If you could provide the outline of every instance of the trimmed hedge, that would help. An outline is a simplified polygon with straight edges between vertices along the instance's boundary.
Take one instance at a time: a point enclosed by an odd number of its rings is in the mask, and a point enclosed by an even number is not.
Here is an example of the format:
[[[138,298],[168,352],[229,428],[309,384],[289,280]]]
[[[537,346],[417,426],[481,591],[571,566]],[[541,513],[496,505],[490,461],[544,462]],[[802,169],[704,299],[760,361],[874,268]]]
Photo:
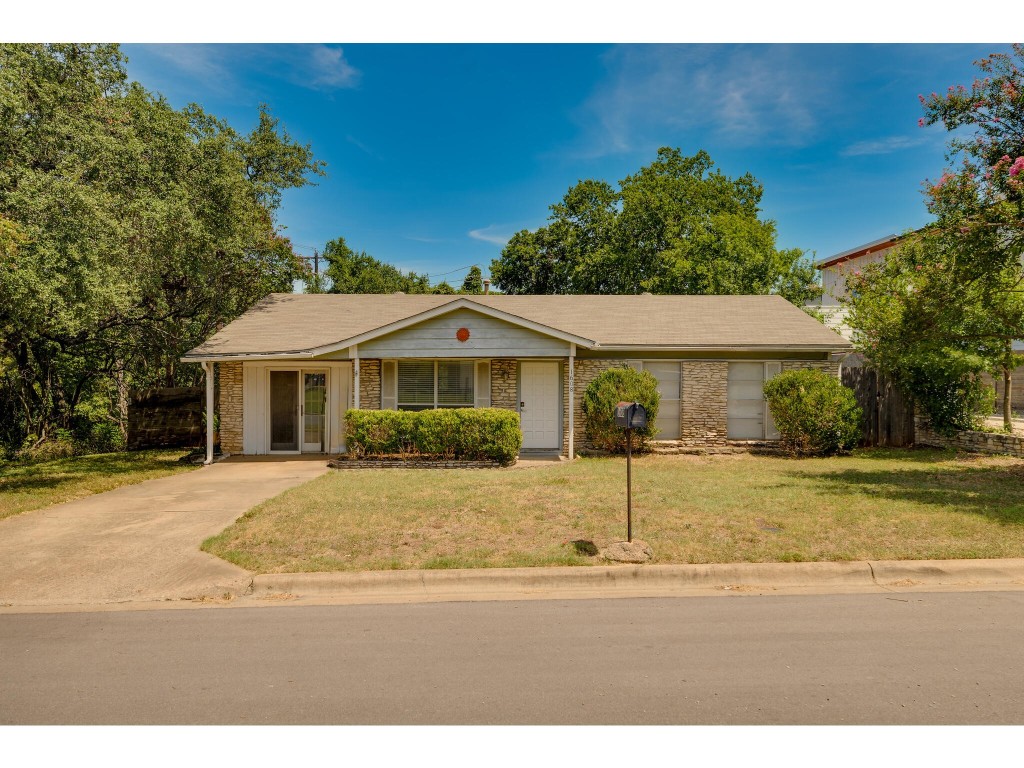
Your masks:
[[[588,386],[583,396],[581,405],[585,420],[585,431],[587,439],[595,446],[601,449],[621,453],[626,451],[625,430],[615,425],[614,418],[615,407],[619,401],[637,402],[644,406],[648,419],[647,429],[632,431],[639,444],[633,446],[633,450],[644,452],[650,448],[649,441],[658,433],[655,424],[660,400],[656,378],[648,371],[640,371],[627,367],[609,369],[599,374]]]
[[[862,411],[852,390],[842,385],[837,377],[818,370],[804,369],[783,372],[764,384],[763,391],[775,423],[784,443],[790,450],[799,455],[846,453],[856,445],[862,434]]]
[[[347,449],[357,457],[392,456],[397,455],[435,457],[448,460],[491,460],[506,464],[514,463],[521,447],[522,439],[518,414],[509,410],[492,408],[429,409],[420,412],[384,410],[350,410],[345,413]]]

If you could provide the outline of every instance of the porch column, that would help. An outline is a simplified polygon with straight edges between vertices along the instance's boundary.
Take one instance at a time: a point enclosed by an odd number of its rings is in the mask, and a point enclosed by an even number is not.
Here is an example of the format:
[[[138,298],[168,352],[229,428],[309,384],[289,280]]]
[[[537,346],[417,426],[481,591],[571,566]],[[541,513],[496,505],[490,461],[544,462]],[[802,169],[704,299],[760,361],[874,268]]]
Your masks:
[[[212,464],[214,455],[214,363],[211,361],[202,363],[205,373],[206,395],[206,457],[203,465]]]
[[[568,457],[571,461],[574,457],[574,414],[575,392],[575,375],[574,366],[576,350],[576,344],[571,342],[569,351],[568,374],[568,439],[567,443],[568,451]]]
[[[353,407],[356,411],[360,409],[360,363],[358,353],[358,345],[353,345],[350,349],[350,356],[353,361],[354,380],[353,403]]]

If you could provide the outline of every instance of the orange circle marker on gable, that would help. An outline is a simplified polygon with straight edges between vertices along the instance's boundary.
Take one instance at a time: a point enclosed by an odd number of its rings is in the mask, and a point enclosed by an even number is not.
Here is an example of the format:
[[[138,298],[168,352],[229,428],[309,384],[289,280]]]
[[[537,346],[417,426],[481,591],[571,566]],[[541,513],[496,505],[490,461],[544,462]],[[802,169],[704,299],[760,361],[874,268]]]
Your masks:
[[[466,342],[470,337],[470,333],[469,329],[463,327],[458,329],[456,333],[456,337],[459,342]]]

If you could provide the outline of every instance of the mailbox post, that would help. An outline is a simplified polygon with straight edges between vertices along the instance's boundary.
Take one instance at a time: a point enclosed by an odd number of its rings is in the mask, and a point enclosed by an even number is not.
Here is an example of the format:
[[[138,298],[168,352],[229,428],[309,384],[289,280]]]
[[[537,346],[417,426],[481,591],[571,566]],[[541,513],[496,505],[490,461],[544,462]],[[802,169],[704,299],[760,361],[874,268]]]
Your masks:
[[[632,429],[637,428],[642,429],[647,427],[647,416],[646,409],[640,403],[620,402],[616,405],[615,416],[615,425],[625,428],[627,451],[627,542],[632,542],[631,472],[631,444]]]

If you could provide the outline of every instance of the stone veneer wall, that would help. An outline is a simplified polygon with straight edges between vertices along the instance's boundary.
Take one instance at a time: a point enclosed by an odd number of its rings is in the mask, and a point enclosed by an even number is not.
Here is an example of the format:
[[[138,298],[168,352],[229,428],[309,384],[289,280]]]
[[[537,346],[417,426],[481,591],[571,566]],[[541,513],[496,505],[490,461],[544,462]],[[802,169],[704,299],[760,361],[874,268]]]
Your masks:
[[[243,449],[243,375],[241,362],[223,362],[216,364],[219,382],[219,432],[221,451],[225,454],[241,453]]]
[[[915,418],[915,444],[980,453],[999,454],[1007,454],[1024,459],[1024,437],[1002,433],[992,433],[976,431],[962,431],[951,437],[946,437],[932,431],[926,419],[919,416]]]
[[[681,373],[680,432],[680,444],[726,446],[728,427],[727,417],[728,399],[728,361],[683,361]]]
[[[492,359],[490,365],[490,401],[491,407],[518,411],[518,361],[514,359]]]
[[[582,409],[582,399],[588,385],[602,372],[614,367],[626,367],[626,362],[622,360],[575,359],[574,440],[574,451],[593,449],[593,446],[586,441],[585,432],[585,419]],[[568,415],[569,411],[568,358],[562,363],[563,407],[562,454],[568,456]]]
[[[839,373],[840,361],[836,360],[803,361],[799,360],[782,361],[782,372],[793,370],[808,369],[821,370],[825,372],[838,377]]]
[[[377,359],[360,359],[360,410],[381,410],[381,361]],[[353,367],[353,378],[354,376],[354,365]]]

